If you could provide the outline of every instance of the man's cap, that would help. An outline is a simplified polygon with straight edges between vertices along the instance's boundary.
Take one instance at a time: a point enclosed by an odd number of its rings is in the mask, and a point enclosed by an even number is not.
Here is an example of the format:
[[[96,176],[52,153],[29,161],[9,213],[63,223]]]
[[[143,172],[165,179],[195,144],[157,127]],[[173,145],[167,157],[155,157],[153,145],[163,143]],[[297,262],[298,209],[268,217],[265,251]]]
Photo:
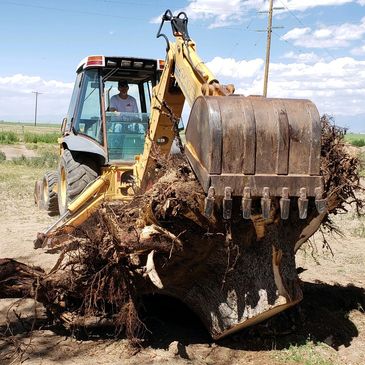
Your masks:
[[[123,87],[127,87],[129,86],[127,81],[125,80],[120,80],[118,83],[118,88]]]

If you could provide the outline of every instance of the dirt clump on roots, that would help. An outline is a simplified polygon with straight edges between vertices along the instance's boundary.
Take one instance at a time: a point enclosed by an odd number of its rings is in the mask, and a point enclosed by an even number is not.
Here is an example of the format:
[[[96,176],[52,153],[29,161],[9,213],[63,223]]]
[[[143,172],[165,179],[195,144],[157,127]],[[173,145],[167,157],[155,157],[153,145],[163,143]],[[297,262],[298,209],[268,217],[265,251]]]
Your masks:
[[[344,130],[332,125],[325,115],[322,120],[321,171],[324,179],[327,208],[326,213],[318,214],[314,200],[309,200],[308,219],[298,219],[298,206],[292,201],[290,209],[293,213],[285,223],[281,222],[279,198],[272,200],[270,216],[266,221],[262,219],[259,202],[254,202],[252,208],[252,219],[248,221],[242,219],[240,199],[233,197],[232,221],[223,221],[220,204],[216,204],[213,217],[207,218],[203,215],[205,194],[184,157],[180,156],[157,161],[159,179],[145,194],[136,195],[131,202],[106,202],[85,222],[70,235],[59,228],[52,236],[51,249],[59,251],[59,259],[51,271],[47,273],[38,268],[26,268],[20,263],[7,259],[0,261],[0,297],[33,297],[44,305],[50,318],[73,330],[98,328],[102,327],[111,328],[116,336],[124,334],[134,343],[139,343],[147,330],[140,318],[142,298],[146,295],[159,293],[177,298],[182,301],[197,314],[213,336],[218,335],[225,324],[208,316],[207,313],[217,313],[217,308],[229,298],[236,301],[238,307],[260,309],[259,289],[264,285],[269,304],[275,301],[277,289],[272,278],[273,254],[280,262],[279,268],[287,294],[298,301],[302,296],[295,266],[295,253],[306,240],[322,226],[329,230],[334,228],[328,216],[346,210],[346,203],[355,202],[359,214],[364,203],[356,198],[356,191],[360,189],[357,158],[347,154],[344,145]],[[230,297],[232,291],[239,293],[252,293],[243,299]]]

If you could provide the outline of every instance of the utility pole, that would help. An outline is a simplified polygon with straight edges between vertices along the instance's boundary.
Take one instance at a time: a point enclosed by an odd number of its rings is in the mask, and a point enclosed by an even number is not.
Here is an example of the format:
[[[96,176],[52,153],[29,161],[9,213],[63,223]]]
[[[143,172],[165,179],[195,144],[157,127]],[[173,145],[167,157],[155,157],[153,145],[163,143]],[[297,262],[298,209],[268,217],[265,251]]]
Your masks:
[[[267,36],[266,57],[265,67],[264,80],[263,96],[267,98],[267,91],[268,77],[269,71],[270,55],[271,41],[272,25],[273,5],[273,0],[269,0],[269,8],[268,19]]]
[[[269,0],[268,20],[267,33],[266,59],[265,66],[264,79],[263,96],[267,98],[268,79],[269,73],[270,55],[271,43],[271,39],[272,29],[284,28],[282,27],[272,27],[272,24],[273,10],[281,10],[285,8],[281,7],[277,7],[273,8],[273,0]]]
[[[35,113],[34,122],[34,126],[36,126],[37,120],[37,112],[38,96],[39,94],[43,94],[37,91],[36,91],[31,92],[35,94]]]

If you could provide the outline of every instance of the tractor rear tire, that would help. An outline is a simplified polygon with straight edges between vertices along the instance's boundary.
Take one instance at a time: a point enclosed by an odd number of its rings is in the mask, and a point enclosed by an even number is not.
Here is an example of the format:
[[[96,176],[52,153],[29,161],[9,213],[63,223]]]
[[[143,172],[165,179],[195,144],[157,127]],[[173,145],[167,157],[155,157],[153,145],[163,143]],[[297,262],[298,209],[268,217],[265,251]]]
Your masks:
[[[54,216],[59,215],[58,200],[58,196],[57,191],[54,190],[57,185],[57,172],[46,172],[43,178],[42,187],[42,206],[47,212],[49,216]]]
[[[60,161],[58,173],[58,202],[59,210],[61,215],[67,211],[69,203],[73,200],[92,182],[99,176],[99,167],[97,161],[92,158],[89,154],[77,152],[70,153],[72,152],[66,149],[63,153]]]
[[[37,180],[35,183],[34,194],[34,202],[37,206],[39,209],[43,209],[43,203],[42,199],[43,189],[43,183],[41,180]]]

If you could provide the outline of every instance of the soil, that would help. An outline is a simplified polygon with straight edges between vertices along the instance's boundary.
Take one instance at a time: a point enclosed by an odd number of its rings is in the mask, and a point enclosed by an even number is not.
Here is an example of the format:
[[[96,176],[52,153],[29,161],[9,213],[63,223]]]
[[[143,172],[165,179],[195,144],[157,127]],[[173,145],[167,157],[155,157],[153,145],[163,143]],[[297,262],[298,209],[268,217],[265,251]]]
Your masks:
[[[19,158],[19,157],[23,156],[27,158],[34,157],[36,157],[36,152],[33,150],[27,149],[25,145],[23,144],[19,144],[15,145],[5,145],[0,147],[0,151],[4,153],[5,155],[7,160],[11,160],[15,158]]]
[[[298,306],[267,321],[216,343],[212,341],[203,326],[190,310],[173,299],[157,297],[146,298],[146,326],[151,333],[141,347],[136,348],[129,345],[126,339],[115,340],[109,333],[89,333],[87,339],[83,333],[75,333],[73,337],[61,327],[47,322],[45,314],[40,306],[28,299],[19,301],[4,299],[0,301],[0,331],[14,334],[0,338],[0,354],[1,364],[11,363],[40,364],[87,364],[91,361],[96,364],[288,364],[365,364],[365,249],[365,237],[364,220],[358,219],[351,210],[348,214],[335,216],[334,220],[343,231],[344,237],[325,235],[332,249],[322,248],[322,238],[320,232],[297,254],[297,265],[300,269],[304,299]],[[21,193],[17,199],[0,190],[0,258],[12,258],[28,264],[38,265],[49,270],[57,260],[57,255],[48,254],[40,249],[34,250],[32,245],[37,233],[56,220],[36,208],[31,197],[32,182],[26,200]],[[295,349],[305,349],[299,356]]]

